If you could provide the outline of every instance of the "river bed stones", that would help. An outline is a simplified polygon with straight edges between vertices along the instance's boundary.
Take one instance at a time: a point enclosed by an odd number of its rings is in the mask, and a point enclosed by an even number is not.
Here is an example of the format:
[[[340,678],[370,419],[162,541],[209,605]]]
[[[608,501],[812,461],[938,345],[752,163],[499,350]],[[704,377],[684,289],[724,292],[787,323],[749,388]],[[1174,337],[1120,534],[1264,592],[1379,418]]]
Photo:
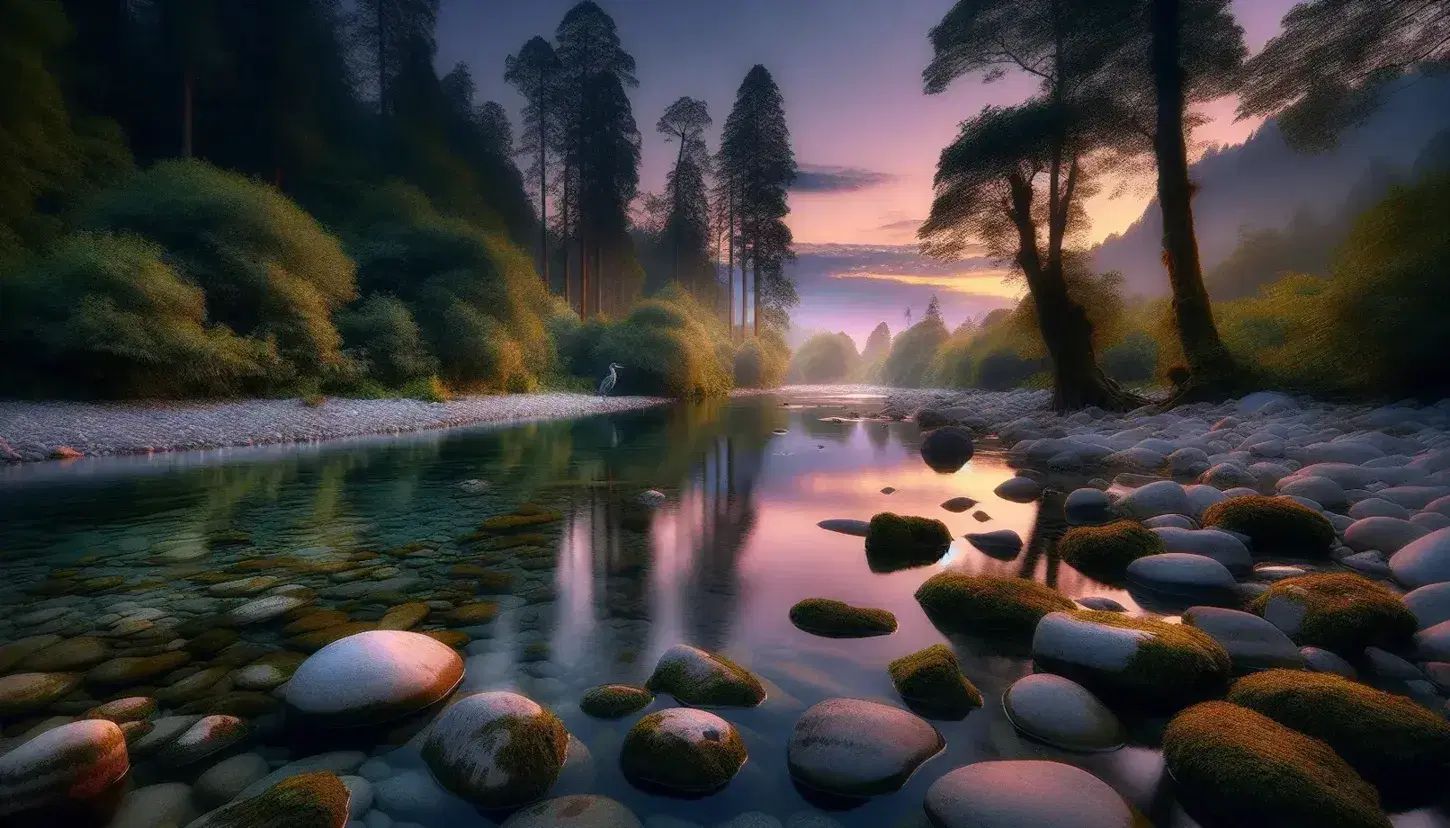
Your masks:
[[[580,702],[580,708],[586,715],[603,719],[617,719],[639,711],[653,703],[655,695],[646,688],[620,684],[611,684],[594,687],[585,693]]]
[[[1003,696],[1003,706],[1008,718],[1018,730],[1036,740],[1057,748],[1077,752],[1096,752],[1112,750],[1122,746],[1126,736],[1124,728],[1112,711],[1084,687],[1063,677],[1050,674],[1033,674],[1014,682]]]
[[[156,760],[161,766],[173,770],[195,766],[209,759],[216,759],[243,745],[252,735],[251,729],[241,718],[225,715],[209,715],[198,720],[157,753]]]
[[[924,565],[937,561],[945,554],[952,541],[952,536],[945,524],[936,519],[882,512],[873,516],[870,522],[865,544],[868,563],[873,571],[888,571]]]
[[[1450,527],[1434,531],[1405,545],[1391,557],[1390,566],[1395,580],[1407,589],[1414,589],[1431,584],[1450,581]]]
[[[202,816],[186,828],[342,828],[348,822],[350,793],[335,773],[317,772],[298,775],[282,780],[256,796],[240,800]]]
[[[1253,559],[1247,546],[1235,535],[1215,529],[1192,529],[1165,527],[1151,529],[1163,542],[1166,552],[1193,554],[1211,558],[1223,565],[1232,573],[1239,575],[1245,574],[1253,568]]]
[[[1274,668],[1303,668],[1304,658],[1298,647],[1284,632],[1259,616],[1232,609],[1199,606],[1187,608],[1182,615],[1182,622],[1205,632],[1222,646],[1229,654],[1236,674]]]
[[[503,828],[642,828],[640,821],[628,808],[615,800],[606,797],[593,795],[572,795],[545,800],[517,811],[504,822]]]
[[[271,771],[267,760],[257,753],[242,753],[215,764],[197,778],[193,787],[193,795],[197,802],[207,808],[219,807],[239,796],[246,788],[265,777]]]
[[[1056,590],[1028,579],[970,575],[957,571],[947,570],[936,574],[921,584],[914,596],[934,625],[946,632],[959,632],[974,635],[997,635],[1029,637],[1039,620],[1050,612],[1075,609],[1076,604]]]
[[[1373,646],[1393,650],[1405,648],[1418,627],[1415,617],[1406,606],[1402,598],[1384,587],[1362,576],[1349,573],[1318,573],[1275,582],[1249,606],[1250,611],[1273,624],[1300,645],[1324,648],[1351,660],[1359,659],[1365,648]]]
[[[284,651],[278,651],[264,656],[251,663],[232,672],[231,677],[233,684],[237,689],[245,691],[269,691],[283,684],[290,679],[300,665],[304,662],[306,657],[301,654]]]
[[[1061,539],[1058,548],[1064,561],[1083,572],[1116,575],[1121,574],[1133,560],[1167,551],[1162,538],[1135,520],[1118,520],[1105,525],[1072,527]]]
[[[820,521],[817,525],[821,528],[830,531],[854,536],[865,537],[869,531],[869,522],[857,519],[834,518]]]
[[[1184,599],[1209,603],[1233,605],[1239,603],[1236,580],[1231,572],[1219,561],[1202,555],[1172,552],[1142,557],[1130,563],[1125,572],[1127,582],[1131,585],[1169,599]]]
[[[1184,488],[1180,484],[1169,480],[1159,480],[1132,490],[1115,504],[1115,509],[1122,515],[1140,520],[1171,514],[1188,515],[1193,511]]]
[[[42,733],[0,756],[0,816],[8,816],[63,801],[81,801],[97,795],[125,776],[130,766],[123,733],[115,723],[100,719],[90,719],[65,724]]]
[[[1408,520],[1391,517],[1375,516],[1357,520],[1344,530],[1343,537],[1344,544],[1356,552],[1377,551],[1387,555],[1392,555],[1410,543],[1429,534],[1429,530]]]
[[[888,668],[893,684],[908,706],[922,716],[957,721],[984,704],[982,694],[961,671],[954,653],[945,645],[937,644],[889,662]]]
[[[654,693],[668,693],[681,703],[696,706],[726,706],[755,707],[765,700],[766,692],[759,679],[747,670],[722,656],[684,644],[672,646],[661,656],[645,686]]]
[[[972,458],[974,450],[971,430],[957,426],[948,425],[930,431],[923,437],[920,450],[923,461],[935,471],[943,473],[953,473],[959,470]]]
[[[330,728],[380,723],[416,712],[446,698],[461,682],[465,666],[457,652],[432,638],[407,631],[367,631],[335,641],[316,652],[299,666],[286,686],[285,699],[290,709],[310,723]]]
[[[787,745],[787,761],[791,776],[807,788],[827,795],[850,798],[862,798],[889,793],[899,789],[922,764],[940,751],[945,743],[940,733],[928,722],[906,710],[859,699],[834,698],[818,703],[804,712],[796,722]]]
[[[931,824],[940,828],[1036,828],[1041,825],[1056,828],[1131,828],[1138,824],[1129,806],[1114,789],[1084,770],[1058,762],[1035,760],[1004,760],[973,763],[944,775],[927,790],[925,809]]]
[[[158,709],[157,699],[143,696],[134,696],[114,700],[97,706],[87,711],[83,717],[89,719],[105,719],[120,724],[149,719]]]
[[[1023,541],[1021,537],[1015,530],[1003,529],[982,533],[969,533],[964,537],[975,547],[991,557],[1010,560],[1016,557],[1023,547]]]
[[[1252,495],[1231,498],[1208,508],[1202,516],[1205,528],[1215,528],[1247,536],[1255,553],[1310,558],[1322,558],[1327,556],[1336,539],[1334,527],[1322,514],[1285,498]]]
[[[118,688],[139,684],[166,674],[187,665],[192,658],[187,652],[173,651],[150,656],[112,658],[89,669],[85,674],[85,683],[105,688]]]
[[[109,653],[109,646],[99,638],[82,636],[61,641],[32,653],[17,665],[18,671],[46,673],[82,671],[103,661]]]
[[[1013,476],[1000,484],[993,490],[995,495],[1005,500],[1021,503],[1032,502],[1042,495],[1042,484],[1028,477]]]
[[[798,602],[790,609],[789,616],[792,623],[801,630],[819,636],[831,638],[856,638],[889,635],[897,629],[896,617],[888,611],[874,608],[856,607],[834,599],[810,598]]]
[[[378,630],[409,630],[423,622],[431,610],[427,603],[421,602],[412,602],[390,608],[379,621]]]
[[[500,691],[474,694],[461,699],[448,708],[430,728],[422,744],[422,756],[434,778],[446,789],[484,809],[507,809],[530,803],[544,796],[556,780],[565,761],[569,736],[559,719],[532,700],[518,694]]]
[[[0,715],[6,716],[19,715],[44,709],[67,695],[81,684],[81,675],[74,673],[37,673],[33,672],[7,675],[0,678]]]
[[[284,595],[272,595],[252,600],[229,611],[226,616],[228,622],[240,626],[265,623],[312,603],[313,599],[307,596],[283,594]]]
[[[646,790],[679,796],[702,796],[726,787],[746,761],[746,748],[738,733],[730,723],[707,711],[688,708],[671,708],[642,717],[626,735],[620,756],[621,767],[626,778],[633,784]]]

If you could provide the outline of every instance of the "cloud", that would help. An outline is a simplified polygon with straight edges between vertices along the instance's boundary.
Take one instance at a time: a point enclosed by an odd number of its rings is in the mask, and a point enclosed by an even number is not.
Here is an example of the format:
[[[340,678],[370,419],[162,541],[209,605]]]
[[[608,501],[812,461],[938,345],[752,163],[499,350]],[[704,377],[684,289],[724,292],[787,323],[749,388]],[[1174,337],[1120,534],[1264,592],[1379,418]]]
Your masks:
[[[927,287],[974,296],[1016,299],[1023,293],[1023,285],[1008,281],[1011,271],[1004,269],[985,269],[956,274],[938,274],[928,275],[893,273],[879,273],[856,271],[834,273],[829,276],[833,279],[868,279],[922,287]]]
[[[791,189],[798,192],[816,193],[851,192],[872,188],[894,180],[894,175],[855,167],[801,164]]]
[[[877,227],[877,230],[884,231],[910,231],[915,232],[925,221],[925,219],[905,219],[884,224]]]

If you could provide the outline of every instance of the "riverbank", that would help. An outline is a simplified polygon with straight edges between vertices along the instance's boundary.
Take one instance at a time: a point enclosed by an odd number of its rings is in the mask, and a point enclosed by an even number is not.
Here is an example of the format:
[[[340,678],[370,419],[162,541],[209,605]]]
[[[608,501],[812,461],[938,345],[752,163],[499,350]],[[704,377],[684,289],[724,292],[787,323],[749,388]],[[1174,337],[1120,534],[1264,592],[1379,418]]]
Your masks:
[[[638,409],[668,403],[667,399],[648,397],[603,397],[573,393],[539,393],[462,397],[439,404],[407,399],[329,399],[311,406],[298,399],[207,402],[90,403],[63,401],[37,402],[0,401],[0,462],[19,463],[83,456],[103,456],[303,442],[376,434],[395,434],[484,423],[519,422],[568,418]]]

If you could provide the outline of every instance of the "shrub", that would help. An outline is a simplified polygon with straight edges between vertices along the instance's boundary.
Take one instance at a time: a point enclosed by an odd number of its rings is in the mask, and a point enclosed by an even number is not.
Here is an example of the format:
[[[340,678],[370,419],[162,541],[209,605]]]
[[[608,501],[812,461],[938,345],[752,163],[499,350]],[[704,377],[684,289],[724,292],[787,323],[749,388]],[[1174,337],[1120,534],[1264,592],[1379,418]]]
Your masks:
[[[1099,363],[1104,372],[1117,381],[1127,383],[1139,383],[1153,379],[1156,371],[1158,356],[1158,347],[1151,337],[1142,331],[1135,331],[1116,344],[1104,350],[1100,356]]]
[[[1002,633],[1012,635],[1030,635],[1037,622],[1050,612],[1074,610],[1077,604],[1052,588],[1027,579],[969,575],[952,571],[944,571],[928,579],[916,591],[915,598],[935,625],[948,632],[981,633]]]
[[[1285,579],[1274,583],[1250,605],[1251,611],[1277,623],[1298,644],[1324,648],[1351,659],[1359,659],[1368,645],[1397,650],[1407,646],[1418,627],[1416,619],[1399,595],[1360,575],[1342,572],[1313,574]]]
[[[1136,521],[1120,520],[1103,526],[1079,526],[1069,529],[1059,542],[1059,551],[1064,561],[1085,572],[1121,574],[1132,561],[1145,556],[1163,553],[1167,549],[1158,535]]]
[[[983,705],[983,698],[980,692],[961,671],[954,653],[945,645],[938,644],[894,660],[888,664],[888,672],[897,691],[914,710],[928,717],[946,719],[961,719],[971,711]]]
[[[789,349],[783,338],[768,329],[755,338],[746,340],[735,354],[733,364],[734,385],[743,388],[767,388],[778,387],[784,379],[789,367]]]
[[[1041,360],[1028,360],[1011,351],[997,351],[985,355],[979,360],[975,382],[976,386],[989,391],[1006,391],[1016,388],[1040,371]]]
[[[844,333],[823,333],[812,336],[797,350],[792,359],[790,373],[797,381],[814,384],[834,383],[846,381],[854,377],[859,370],[860,356],[852,339]]]
[[[1333,526],[1322,514],[1289,499],[1256,495],[1230,498],[1210,506],[1203,514],[1203,525],[1248,535],[1252,542],[1254,552],[1259,555],[1275,554],[1299,557],[1325,557],[1336,540]]]
[[[429,351],[407,306],[395,297],[375,294],[338,314],[337,323],[348,353],[363,364],[368,374],[377,380],[391,386],[400,386],[415,378],[429,376],[437,372],[437,361]]]
[[[193,160],[162,162],[102,195],[79,217],[85,229],[134,234],[156,244],[179,275],[202,288],[208,319],[248,338],[272,342],[293,375],[315,376],[341,361],[340,339],[331,314],[356,296],[354,265],[339,245],[312,217],[273,188]]]
[[[1164,759],[1191,813],[1203,821],[1225,825],[1268,825],[1302,828],[1331,825],[1346,828],[1389,828],[1390,822],[1381,809],[1377,792],[1325,743],[1292,730],[1255,711],[1225,702],[1209,701],[1184,710],[1168,723],[1163,740]]]
[[[731,385],[730,365],[721,358],[729,349],[728,336],[723,325],[684,291],[672,286],[636,305],[624,319],[604,325],[593,351],[593,362],[601,366],[615,361],[622,366],[614,393],[698,398],[726,393]]]
[[[1278,669],[1254,674],[1237,681],[1229,692],[1228,701],[1254,710],[1290,728],[1325,742],[1365,779],[1376,786],[1387,799],[1409,799],[1404,804],[1425,804],[1425,794],[1433,795],[1450,766],[1450,725],[1440,716],[1408,698],[1378,690],[1334,674]]]
[[[939,349],[949,336],[941,317],[929,314],[923,320],[897,336],[893,341],[883,368],[882,382],[892,387],[911,388],[924,386],[929,378],[930,369]]]
[[[89,395],[109,397],[179,396],[233,394],[259,385],[280,360],[270,342],[242,339],[222,324],[208,324],[204,293],[165,261],[160,247],[135,237],[84,232],[70,235],[45,256],[0,277],[0,340],[9,356],[0,367],[8,388],[26,388],[44,395]]]
[[[400,396],[427,402],[439,403],[446,402],[451,398],[446,386],[436,377],[421,377],[410,381],[402,386],[399,392]]]

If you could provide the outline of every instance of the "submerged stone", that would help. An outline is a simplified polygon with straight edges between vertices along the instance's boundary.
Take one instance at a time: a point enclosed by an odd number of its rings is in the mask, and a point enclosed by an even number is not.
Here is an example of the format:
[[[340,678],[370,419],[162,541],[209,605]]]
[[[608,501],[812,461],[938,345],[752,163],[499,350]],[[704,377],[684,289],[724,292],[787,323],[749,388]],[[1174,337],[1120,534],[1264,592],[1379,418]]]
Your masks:
[[[675,795],[696,796],[708,794],[726,786],[746,761],[746,748],[735,728],[723,719],[706,711],[687,708],[672,708],[642,717],[626,735],[620,758],[622,771],[629,781],[647,789]]]
[[[804,631],[820,636],[834,638],[854,638],[887,635],[895,631],[897,627],[896,619],[892,613],[881,609],[856,607],[837,600],[821,598],[804,599],[791,607],[789,615],[793,624]]]
[[[868,561],[873,571],[887,571],[932,563],[940,559],[950,546],[952,538],[945,524],[938,520],[913,516],[903,516],[883,511],[871,519],[865,544]]]
[[[983,704],[982,695],[961,671],[954,653],[944,645],[938,644],[892,661],[887,667],[893,684],[910,707],[927,717],[953,720],[962,718]]]
[[[898,790],[922,763],[938,753],[946,743],[940,733],[926,721],[907,711],[864,700],[836,698],[820,702],[803,713],[796,723],[787,745],[787,761],[792,777],[806,787],[829,795],[857,798],[886,794]]]
[[[1050,674],[1034,674],[1015,681],[1003,696],[1003,706],[1008,718],[1016,728],[1032,738],[1057,748],[1078,752],[1093,752],[1111,750],[1122,746],[1126,737],[1124,728],[1112,711],[1087,689],[1069,679]]]
[[[328,771],[296,775],[278,782],[258,795],[238,801],[203,816],[186,828],[342,828],[348,822],[350,793],[338,776]]]
[[[759,705],[765,698],[765,689],[757,677],[724,657],[687,645],[680,644],[672,647],[662,655],[646,684],[647,688],[656,693],[668,693],[682,703],[700,706],[729,706],[752,707]]]
[[[654,702],[654,694],[645,688],[621,684],[610,684],[596,687],[585,693],[580,702],[580,709],[589,716],[605,719],[616,719],[640,711]]]
[[[449,707],[430,728],[422,746],[422,757],[436,780],[453,793],[485,809],[507,809],[533,802],[547,794],[557,778],[565,760],[569,736],[559,719],[530,699],[511,692],[487,692],[467,696]]]
[[[1036,828],[1040,826],[1056,828],[1132,828],[1139,824],[1129,806],[1113,788],[1082,769],[1057,762],[1037,760],[999,760],[973,763],[950,772],[933,783],[926,793],[924,808],[931,824],[940,828]]]
[[[1075,609],[1075,604],[1056,590],[1028,579],[969,575],[954,571],[945,571],[932,576],[917,589],[915,597],[933,623],[942,630],[977,635],[1029,635],[1039,620],[1050,612]]]
[[[336,641],[317,651],[299,666],[286,687],[285,699],[291,709],[313,723],[328,726],[346,726],[376,723],[407,715],[436,703],[452,692],[462,680],[464,667],[458,652],[425,635],[402,631],[368,631]]]
[[[130,768],[124,735],[115,723],[100,719],[89,719],[61,725],[32,738],[0,756],[0,816],[7,816],[65,801],[76,802],[94,797],[124,777]]]

